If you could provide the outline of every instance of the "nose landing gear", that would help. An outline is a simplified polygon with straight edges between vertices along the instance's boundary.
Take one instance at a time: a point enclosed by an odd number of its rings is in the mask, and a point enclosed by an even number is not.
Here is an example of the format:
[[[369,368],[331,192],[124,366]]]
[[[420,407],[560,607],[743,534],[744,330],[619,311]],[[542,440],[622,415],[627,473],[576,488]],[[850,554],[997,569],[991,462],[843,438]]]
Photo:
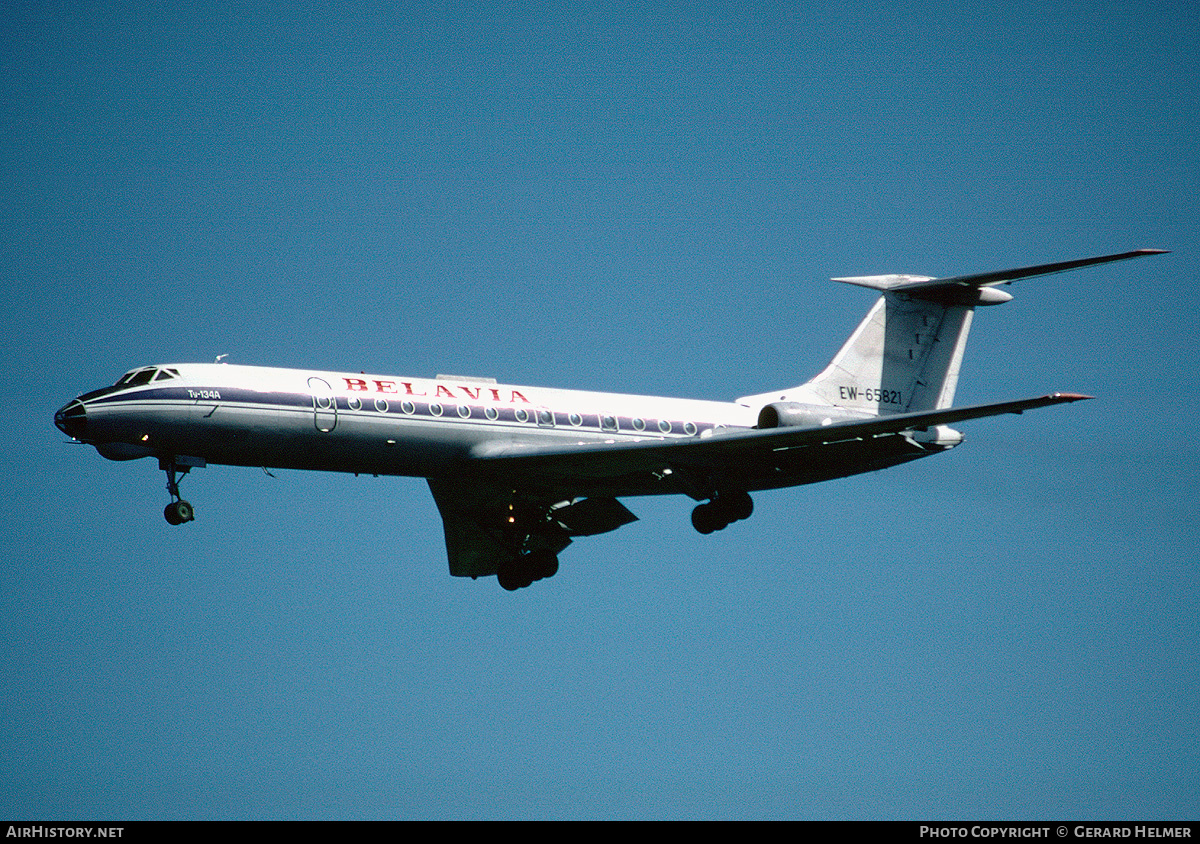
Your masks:
[[[179,525],[194,520],[194,509],[190,503],[182,499],[180,495],[177,475],[185,475],[193,465],[204,465],[195,464],[191,461],[185,463],[176,458],[160,458],[160,468],[167,473],[167,489],[172,501],[164,509],[164,518],[170,525]]]

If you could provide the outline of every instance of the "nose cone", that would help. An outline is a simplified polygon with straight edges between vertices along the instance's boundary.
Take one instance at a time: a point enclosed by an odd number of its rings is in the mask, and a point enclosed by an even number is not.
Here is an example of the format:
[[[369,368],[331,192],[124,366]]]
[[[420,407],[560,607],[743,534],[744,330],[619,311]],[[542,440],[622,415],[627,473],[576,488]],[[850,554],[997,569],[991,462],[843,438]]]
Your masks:
[[[74,400],[55,413],[55,425],[65,433],[75,439],[82,439],[86,429],[86,409],[83,403],[78,400]]]

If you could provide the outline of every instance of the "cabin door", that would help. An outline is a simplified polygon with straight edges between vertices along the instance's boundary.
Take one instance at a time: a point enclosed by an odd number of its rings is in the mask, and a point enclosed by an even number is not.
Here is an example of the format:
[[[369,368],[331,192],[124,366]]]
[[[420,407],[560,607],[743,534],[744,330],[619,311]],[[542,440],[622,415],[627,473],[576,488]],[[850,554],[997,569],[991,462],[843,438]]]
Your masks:
[[[327,433],[333,431],[337,424],[337,410],[336,399],[330,386],[324,379],[317,377],[309,377],[308,382],[312,398],[314,413],[314,423],[317,430],[323,433]]]

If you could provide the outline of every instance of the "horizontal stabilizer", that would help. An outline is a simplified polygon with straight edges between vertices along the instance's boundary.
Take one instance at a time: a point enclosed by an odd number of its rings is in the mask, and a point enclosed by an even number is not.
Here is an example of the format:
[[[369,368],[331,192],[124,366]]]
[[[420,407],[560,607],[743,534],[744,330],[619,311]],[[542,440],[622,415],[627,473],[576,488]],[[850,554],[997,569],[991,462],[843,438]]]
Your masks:
[[[945,290],[951,288],[978,288],[1004,284],[1015,280],[1064,272],[1088,266],[1158,254],[1166,254],[1167,250],[1141,249],[1117,254],[983,273],[940,278],[901,274],[834,278],[833,281],[867,287],[884,291],[915,293],[925,291]]]

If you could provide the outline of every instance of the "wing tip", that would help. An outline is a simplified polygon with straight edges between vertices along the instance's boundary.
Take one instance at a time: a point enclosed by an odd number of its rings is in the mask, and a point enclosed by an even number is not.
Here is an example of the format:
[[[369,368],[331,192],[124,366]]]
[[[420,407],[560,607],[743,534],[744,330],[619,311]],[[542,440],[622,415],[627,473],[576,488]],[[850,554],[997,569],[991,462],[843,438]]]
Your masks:
[[[1045,397],[1056,402],[1072,402],[1084,400],[1090,400],[1096,397],[1085,394],[1066,392],[1056,392]]]

